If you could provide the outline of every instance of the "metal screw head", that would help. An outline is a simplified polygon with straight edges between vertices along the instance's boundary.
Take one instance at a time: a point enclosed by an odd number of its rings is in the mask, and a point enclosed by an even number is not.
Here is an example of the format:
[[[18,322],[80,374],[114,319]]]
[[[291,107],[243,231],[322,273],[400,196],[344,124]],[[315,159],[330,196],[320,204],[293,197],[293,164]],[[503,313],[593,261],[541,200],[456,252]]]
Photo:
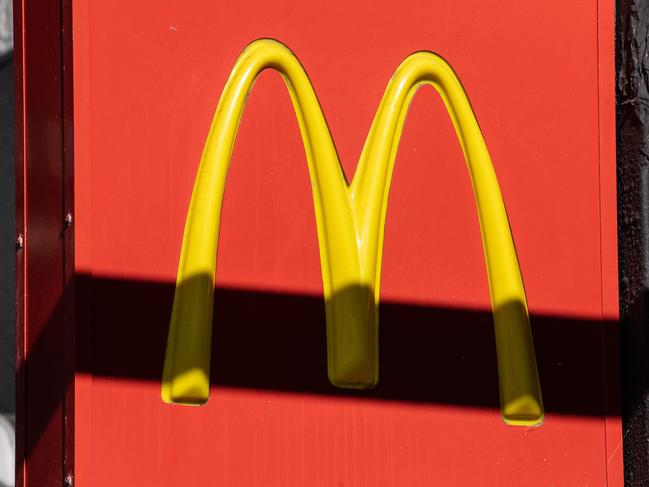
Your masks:
[[[71,475],[67,475],[64,481],[64,485],[67,487],[72,487],[73,485],[73,479]]]
[[[64,220],[66,227],[68,227],[72,225],[73,221],[73,217],[72,213],[68,212],[69,213],[66,213]]]
[[[19,234],[16,239],[16,245],[17,249],[22,249],[24,246],[24,239],[23,234]]]

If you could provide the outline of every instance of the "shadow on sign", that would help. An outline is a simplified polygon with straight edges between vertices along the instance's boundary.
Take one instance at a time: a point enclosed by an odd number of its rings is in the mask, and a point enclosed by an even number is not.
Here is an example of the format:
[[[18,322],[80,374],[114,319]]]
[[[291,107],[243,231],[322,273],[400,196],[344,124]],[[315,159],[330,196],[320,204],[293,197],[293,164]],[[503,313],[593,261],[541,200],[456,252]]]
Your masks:
[[[376,388],[362,391],[336,388],[327,380],[326,333],[323,296],[304,296],[217,288],[215,294],[215,324],[212,336],[212,394],[219,394],[219,386],[385,400],[499,409],[498,379],[492,312],[430,307],[383,301],[380,306],[380,355],[381,379]],[[61,405],[61,379],[69,385],[74,372],[125,380],[160,381],[175,284],[78,276],[76,280],[77,324],[77,368],[59,379],[52,374],[37,396],[41,400],[25,402],[30,420],[26,433],[26,456],[34,449],[42,432]],[[605,398],[603,346],[616,361],[617,342],[614,324],[557,316],[532,315],[531,320],[546,414],[561,414],[599,417],[619,415],[615,398]],[[47,364],[53,352],[47,345],[57,329],[47,326],[33,347],[25,367],[28,374],[45,377],[40,365]]]

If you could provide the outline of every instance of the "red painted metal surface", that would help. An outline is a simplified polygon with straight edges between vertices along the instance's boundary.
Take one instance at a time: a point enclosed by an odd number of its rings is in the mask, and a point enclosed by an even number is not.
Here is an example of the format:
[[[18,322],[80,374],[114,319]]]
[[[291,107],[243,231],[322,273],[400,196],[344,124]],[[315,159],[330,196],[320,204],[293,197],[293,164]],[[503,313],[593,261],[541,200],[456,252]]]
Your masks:
[[[65,74],[64,63],[71,65],[71,37],[63,31],[64,24],[69,28],[71,5],[55,1],[33,3],[16,1],[14,5],[16,80],[16,222],[17,246],[16,268],[17,280],[17,434],[16,485],[62,485],[66,466],[64,450],[71,445],[65,438],[65,412],[73,402],[72,385],[74,350],[65,347],[70,343],[72,317],[65,282],[74,272],[70,230],[63,227],[63,216],[73,205],[71,180],[66,186],[64,174],[72,174],[71,123],[64,127],[72,113],[72,78]],[[70,392],[66,402],[65,391],[67,386]],[[63,165],[67,154],[68,165]]]
[[[549,3],[534,7],[514,1],[489,8],[480,2],[407,3],[361,2],[291,3],[287,2],[154,4],[74,1],[74,116],[76,288],[79,324],[74,427],[75,485],[349,485],[622,485],[620,420],[615,407],[616,264],[613,54],[613,2]],[[238,53],[251,39],[275,36],[293,48],[310,74],[349,177],[390,74],[405,56],[416,49],[436,50],[453,64],[469,93],[500,179],[525,280],[547,413],[545,424],[537,429],[506,427],[499,417],[494,343],[483,258],[472,196],[461,151],[441,102],[431,90],[423,89],[412,104],[397,160],[388,213],[382,283],[380,386],[373,392],[346,393],[327,385],[322,292],[314,216],[303,149],[286,90],[277,75],[263,75],[253,91],[239,133],[225,198],[218,262],[212,398],[205,408],[164,406],[158,390],[185,214],[202,146],[221,90]]]

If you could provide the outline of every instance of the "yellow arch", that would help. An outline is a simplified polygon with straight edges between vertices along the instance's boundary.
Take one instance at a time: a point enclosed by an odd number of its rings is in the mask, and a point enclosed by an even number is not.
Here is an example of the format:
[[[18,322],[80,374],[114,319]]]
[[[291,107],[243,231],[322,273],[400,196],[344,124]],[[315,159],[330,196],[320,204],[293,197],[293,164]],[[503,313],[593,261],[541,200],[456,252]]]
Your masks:
[[[530,425],[542,423],[543,410],[524,287],[508,219],[496,176],[482,135],[468,98],[457,76],[446,61],[432,52],[417,52],[407,57],[397,69],[388,85],[370,130],[352,184],[347,184],[323,113],[305,70],[292,52],[276,40],[262,39],[252,42],[240,55],[223,91],[207,139],[196,178],[184,233],[162,382],[162,399],[168,403],[201,404],[208,400],[214,282],[221,209],[229,164],[238,126],[248,94],[261,71],[270,68],[280,73],[286,82],[297,116],[305,148],[313,192],[326,306],[328,369],[329,379],[335,386],[361,388],[374,386],[378,379],[378,306],[384,227],[390,184],[399,141],[410,100],[421,85],[430,84],[439,92],[451,117],[467,163],[475,195],[484,249],[495,328],[502,414],[506,423]]]

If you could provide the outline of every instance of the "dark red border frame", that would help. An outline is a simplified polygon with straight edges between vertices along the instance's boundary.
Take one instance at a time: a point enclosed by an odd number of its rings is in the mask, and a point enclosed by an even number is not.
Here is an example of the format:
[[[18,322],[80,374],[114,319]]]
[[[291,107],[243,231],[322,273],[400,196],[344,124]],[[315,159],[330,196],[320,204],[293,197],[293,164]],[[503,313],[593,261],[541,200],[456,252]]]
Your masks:
[[[615,2],[611,0],[597,0],[598,109],[599,141],[600,227],[602,303],[602,319],[604,323],[610,323],[603,328],[603,368],[602,372],[604,379],[606,412],[605,427],[605,452],[607,486],[624,485],[623,442],[622,421],[620,413],[620,385],[618,257],[616,160],[615,89]]]
[[[73,191],[74,181],[72,0],[44,0],[36,2],[14,0],[16,156],[16,235],[22,237],[23,244],[16,247],[16,324],[17,354],[16,407],[16,486],[74,485],[74,374],[76,362],[74,304],[74,272]],[[600,69],[600,100],[605,100],[613,90],[614,66],[606,61],[613,59],[613,1],[598,1],[598,38]],[[614,106],[605,103],[600,106],[601,182],[602,199],[609,202],[615,198],[615,188],[614,117]],[[617,263],[615,259],[615,215],[603,214],[602,218],[603,286],[617,286]],[[608,474],[610,484],[616,484],[621,477],[620,425],[613,419],[607,422],[606,454],[610,468]],[[609,367],[610,415],[617,412],[617,379],[614,368]],[[603,304],[603,317],[617,317],[617,301],[612,299]],[[607,360],[617,362],[617,354],[606,349]],[[72,217],[66,224],[66,214]]]
[[[17,371],[16,379],[16,486],[73,485],[74,391],[72,378],[75,366],[73,280],[74,273],[73,192],[72,0],[49,0],[38,2],[14,0],[16,156],[16,302]]]

